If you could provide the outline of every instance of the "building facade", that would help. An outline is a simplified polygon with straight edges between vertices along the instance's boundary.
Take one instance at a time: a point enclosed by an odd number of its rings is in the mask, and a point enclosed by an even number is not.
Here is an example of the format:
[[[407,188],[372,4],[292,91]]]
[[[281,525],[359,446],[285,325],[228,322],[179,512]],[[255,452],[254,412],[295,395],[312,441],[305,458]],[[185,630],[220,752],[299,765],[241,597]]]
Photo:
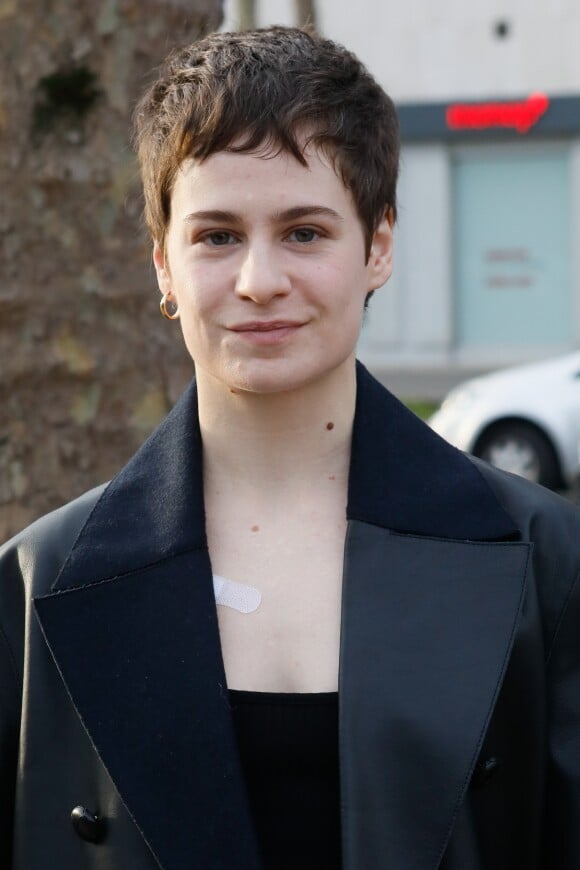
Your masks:
[[[403,144],[394,276],[372,301],[361,337],[360,356],[376,369],[438,367],[463,371],[491,368],[558,353],[580,346],[580,70],[577,47],[580,42],[580,6],[570,0],[532,5],[521,0],[475,0],[470,5],[448,0],[433,5],[427,0],[410,0],[405,4],[389,4],[381,0],[319,0],[316,9],[320,32],[354,49],[392,96],[399,110]],[[257,4],[258,25],[295,23],[292,0],[270,0]],[[226,27],[236,26],[236,3],[226,4]]]

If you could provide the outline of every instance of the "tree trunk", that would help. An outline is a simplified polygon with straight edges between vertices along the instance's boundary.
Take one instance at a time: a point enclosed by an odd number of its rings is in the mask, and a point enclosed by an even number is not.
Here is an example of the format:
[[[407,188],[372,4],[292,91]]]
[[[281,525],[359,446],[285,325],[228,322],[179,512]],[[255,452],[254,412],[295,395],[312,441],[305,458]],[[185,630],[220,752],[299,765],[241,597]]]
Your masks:
[[[297,25],[300,26],[307,24],[316,29],[317,25],[315,4],[315,0],[295,0],[295,9]]]
[[[256,0],[238,0],[238,12],[239,26],[238,28],[240,31],[254,29],[257,27]]]
[[[161,319],[149,243],[140,227],[141,198],[135,162],[129,142],[131,109],[149,74],[173,44],[182,44],[221,24],[221,0],[106,0],[96,3],[61,0],[47,5],[43,0],[0,0],[0,140],[0,467],[0,541],[32,519],[113,475],[166,413],[192,372],[177,326]]]

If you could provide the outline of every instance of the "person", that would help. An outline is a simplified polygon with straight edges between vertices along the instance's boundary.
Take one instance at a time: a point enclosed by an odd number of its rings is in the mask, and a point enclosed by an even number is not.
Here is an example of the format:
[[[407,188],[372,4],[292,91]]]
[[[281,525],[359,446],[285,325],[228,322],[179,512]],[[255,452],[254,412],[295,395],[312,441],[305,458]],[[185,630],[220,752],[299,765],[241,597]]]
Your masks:
[[[163,314],[179,321],[196,373],[195,380],[159,428],[114,480],[40,520],[4,546],[0,554],[0,763],[2,867],[18,870],[128,870],[260,870],[331,870],[509,870],[580,866],[580,524],[577,510],[555,495],[463,455],[437,437],[355,361],[355,350],[366,301],[391,275],[399,145],[394,105],[357,59],[345,49],[302,29],[273,29],[215,34],[172,54],[136,109],[136,138]]]

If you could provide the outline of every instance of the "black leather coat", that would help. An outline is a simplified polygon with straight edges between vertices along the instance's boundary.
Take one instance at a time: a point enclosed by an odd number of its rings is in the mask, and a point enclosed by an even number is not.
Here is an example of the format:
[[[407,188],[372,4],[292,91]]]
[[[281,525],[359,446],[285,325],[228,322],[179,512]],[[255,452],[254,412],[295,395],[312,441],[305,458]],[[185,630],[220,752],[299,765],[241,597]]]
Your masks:
[[[441,441],[359,367],[349,491],[339,678],[341,793],[344,870],[577,870],[580,863],[580,523],[576,509],[549,493],[468,459]],[[16,870],[187,870],[261,870],[234,740],[221,654],[205,530],[195,386],[114,481],[39,521],[0,549],[0,867]],[[75,833],[69,815],[79,805],[100,818],[80,820]]]

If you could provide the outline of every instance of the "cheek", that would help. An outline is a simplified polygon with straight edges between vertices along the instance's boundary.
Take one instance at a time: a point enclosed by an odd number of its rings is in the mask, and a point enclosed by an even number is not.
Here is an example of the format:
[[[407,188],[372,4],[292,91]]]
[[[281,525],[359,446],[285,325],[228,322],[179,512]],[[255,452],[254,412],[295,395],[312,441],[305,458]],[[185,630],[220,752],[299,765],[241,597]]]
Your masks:
[[[193,342],[200,347],[215,340],[215,334],[223,317],[223,307],[220,303],[219,293],[205,280],[203,282],[195,280],[195,276],[189,275],[187,281],[182,284],[180,291],[177,295],[179,303],[183,332],[189,347]]]
[[[207,279],[207,275],[204,276],[203,271],[199,273],[192,269],[181,269],[178,275],[174,276],[175,293],[183,314],[191,319],[201,318],[206,310],[211,309],[212,303],[216,295],[211,284]]]
[[[180,283],[184,294],[194,303],[202,307],[206,307],[216,303],[218,299],[223,297],[229,286],[229,276],[226,269],[222,268],[216,263],[201,263],[194,260],[190,264],[185,263],[180,275]]]
[[[357,263],[350,259],[345,259],[342,263],[338,264],[328,271],[325,280],[325,293],[329,305],[335,307],[338,315],[351,311],[358,311],[363,305],[367,290],[368,278],[364,263]]]

